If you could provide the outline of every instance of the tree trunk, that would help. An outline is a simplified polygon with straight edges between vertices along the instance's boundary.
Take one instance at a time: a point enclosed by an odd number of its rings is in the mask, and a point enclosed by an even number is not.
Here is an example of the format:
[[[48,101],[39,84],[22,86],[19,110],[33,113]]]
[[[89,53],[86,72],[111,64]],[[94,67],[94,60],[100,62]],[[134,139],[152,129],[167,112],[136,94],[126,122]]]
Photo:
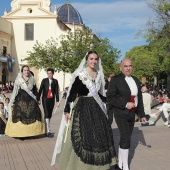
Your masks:
[[[167,75],[167,91],[170,92],[170,72],[168,72]]]
[[[157,85],[157,76],[154,75],[154,85]]]

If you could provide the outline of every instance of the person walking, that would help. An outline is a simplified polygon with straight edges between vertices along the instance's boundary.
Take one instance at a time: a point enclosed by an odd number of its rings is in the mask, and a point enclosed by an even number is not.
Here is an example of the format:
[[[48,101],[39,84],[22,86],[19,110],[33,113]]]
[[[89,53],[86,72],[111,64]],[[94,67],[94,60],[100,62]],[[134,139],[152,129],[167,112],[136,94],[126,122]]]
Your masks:
[[[107,102],[110,108],[114,110],[114,117],[120,133],[120,140],[118,154],[118,163],[119,169],[128,170],[129,170],[128,159],[130,144],[132,132],[134,127],[135,119],[135,115],[137,112],[138,116],[140,116],[142,123],[146,123],[146,121],[143,104],[140,81],[136,78],[137,77],[132,76],[132,71],[133,67],[132,62],[129,58],[126,58],[121,61],[120,66],[121,73],[113,77],[112,78],[109,84],[108,90],[107,93]]]
[[[56,107],[59,107],[59,87],[58,82],[57,80],[53,78],[54,72],[54,70],[50,68],[48,68],[47,71],[47,78],[45,78],[42,80],[38,94],[38,100],[39,104],[41,104],[40,99],[42,93],[42,101],[44,112],[45,117],[46,133],[47,137],[52,137],[52,135],[50,129],[50,121],[52,117],[52,113],[54,108],[55,100],[56,98]]]
[[[14,85],[14,89],[10,99],[10,103],[8,105],[8,119],[6,127],[5,132],[6,135],[12,137],[18,137],[22,139],[26,137],[37,136],[45,133],[44,127],[44,123],[40,108],[39,107],[37,100],[37,89],[34,77],[30,73],[29,68],[26,64],[21,68],[21,72],[19,72]]]
[[[105,84],[102,66],[101,65],[101,61],[96,51],[89,51],[73,74],[72,80],[68,90],[64,112],[61,122],[55,147],[52,160],[52,165],[54,165],[56,160],[59,166],[60,170],[103,170],[110,169],[111,165],[116,165],[116,158],[113,139],[112,130],[110,124],[108,123],[107,116],[106,107],[103,102],[106,102],[105,90],[104,86]],[[65,129],[68,122],[69,128]],[[70,105],[73,101],[75,103]]]

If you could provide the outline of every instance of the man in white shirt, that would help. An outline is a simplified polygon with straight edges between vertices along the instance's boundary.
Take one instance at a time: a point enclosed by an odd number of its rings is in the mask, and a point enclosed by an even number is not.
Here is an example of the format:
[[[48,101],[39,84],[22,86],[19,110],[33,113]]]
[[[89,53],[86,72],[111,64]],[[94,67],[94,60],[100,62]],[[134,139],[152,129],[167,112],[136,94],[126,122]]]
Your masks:
[[[136,112],[141,119],[142,123],[146,123],[146,121],[143,104],[141,89],[140,82],[137,78],[131,75],[133,67],[131,60],[127,58],[126,58],[121,61],[120,66],[121,73],[118,75],[113,77],[110,82],[109,85],[107,95],[107,101],[110,107],[109,110],[112,109],[114,110],[114,115],[120,134],[119,152],[118,157],[119,161],[118,163],[119,169],[127,170],[129,170],[128,161],[128,159],[130,144],[131,137],[134,126]]]

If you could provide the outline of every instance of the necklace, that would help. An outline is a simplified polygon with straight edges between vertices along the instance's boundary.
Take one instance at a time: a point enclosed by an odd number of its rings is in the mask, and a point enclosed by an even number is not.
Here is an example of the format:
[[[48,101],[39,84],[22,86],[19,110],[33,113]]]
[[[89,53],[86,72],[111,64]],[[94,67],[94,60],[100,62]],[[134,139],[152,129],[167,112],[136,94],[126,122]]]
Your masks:
[[[97,71],[96,70],[92,71],[88,71],[88,67],[86,70],[88,75],[94,83],[95,81],[95,80],[97,76]]]
[[[29,82],[27,81],[29,81],[29,77],[22,76],[27,86],[28,86]]]

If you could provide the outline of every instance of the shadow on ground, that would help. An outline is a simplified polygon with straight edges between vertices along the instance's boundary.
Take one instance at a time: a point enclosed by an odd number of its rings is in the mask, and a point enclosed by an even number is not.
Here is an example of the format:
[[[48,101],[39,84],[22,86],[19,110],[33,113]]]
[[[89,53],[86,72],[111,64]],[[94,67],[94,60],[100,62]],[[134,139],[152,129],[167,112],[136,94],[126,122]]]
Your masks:
[[[144,135],[142,131],[139,127],[134,127],[133,133],[131,139],[131,145],[129,155],[129,165],[130,165],[135,154],[135,151],[138,145],[142,145],[145,146],[149,148],[151,148],[151,145],[147,144],[147,142],[145,140]],[[114,128],[113,130],[112,128],[113,134],[113,135],[115,146],[116,152],[118,156],[118,154],[119,143],[120,137],[118,128]],[[144,128],[146,127],[141,127]]]

